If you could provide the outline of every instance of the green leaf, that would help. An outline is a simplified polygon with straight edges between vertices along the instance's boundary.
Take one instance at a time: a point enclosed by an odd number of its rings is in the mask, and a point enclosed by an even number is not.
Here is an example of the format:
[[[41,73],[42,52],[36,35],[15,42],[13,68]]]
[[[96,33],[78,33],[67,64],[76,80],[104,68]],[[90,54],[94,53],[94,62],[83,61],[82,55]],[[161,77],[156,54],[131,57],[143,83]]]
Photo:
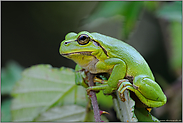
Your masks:
[[[130,2],[130,3],[126,9],[122,11],[124,12],[120,15],[124,16],[123,33],[124,38],[127,39],[129,35],[135,27],[136,23],[137,23],[137,19],[139,18],[140,13],[143,6],[141,5],[143,5],[141,1],[133,1],[135,2]]]
[[[11,121],[11,117],[10,110],[11,100],[9,99],[7,100],[2,102],[1,107],[1,122],[10,122]]]
[[[135,108],[135,114],[138,119],[138,122],[159,122],[159,120],[155,117],[150,114],[145,108]]]
[[[156,12],[156,14],[158,17],[166,19],[172,21],[176,21],[181,23],[182,21],[182,1],[174,1],[176,2],[166,3]]]
[[[181,71],[182,67],[182,24],[178,22],[173,21],[173,22],[170,23],[170,29],[171,39],[172,39],[170,43],[171,43],[171,48],[172,48],[170,60],[170,64],[171,68],[175,70],[176,71]]]
[[[51,107],[52,108],[56,106],[61,106],[72,105],[74,104],[80,106],[86,106],[87,100],[86,96],[86,92],[84,88],[80,86],[76,86],[74,80],[75,80],[74,71],[71,69],[65,68],[63,67],[59,69],[57,68],[53,68],[49,65],[35,65],[23,71],[21,80],[17,82],[13,90],[12,94],[14,97],[11,108],[12,118],[13,121],[36,121],[37,118],[47,111],[51,111]],[[64,112],[67,113],[67,111]]]
[[[19,64],[14,61],[9,61],[6,65],[6,67],[1,69],[1,95],[8,94],[10,94],[15,83],[15,82],[21,78],[21,73],[23,70],[23,69]]]
[[[152,12],[157,10],[156,9],[159,7],[159,1],[143,1],[144,3],[145,8],[146,8],[150,11]]]
[[[110,95],[105,95],[104,96],[103,91],[98,92],[100,93],[96,93],[97,97],[98,104],[102,106],[103,107],[107,108],[111,108],[113,105],[112,96]],[[106,104],[106,102],[107,102],[107,103]]]
[[[93,110],[89,110],[91,111],[88,111],[84,122],[95,122],[94,114]],[[101,121],[108,122],[108,119],[103,115],[101,115]]]
[[[105,17],[105,18],[112,17],[117,15],[121,15],[124,18],[122,24],[123,22],[123,34],[124,38],[127,38],[132,30],[133,30],[135,26],[140,13],[143,6],[143,2],[139,1],[108,1],[102,2],[104,1],[100,2],[99,3],[99,4],[92,14],[91,15],[88,19],[87,18],[88,22],[90,22],[98,18]]]
[[[124,94],[125,100],[124,102],[122,101],[121,100],[119,93],[116,91],[117,98],[113,98],[114,108],[117,114],[117,117],[121,120],[119,121],[126,122],[136,122],[138,121],[134,113],[134,109],[135,103],[130,97],[129,95],[129,91],[125,90]]]
[[[97,7],[87,20],[89,21],[93,21],[95,19],[103,17],[109,17],[121,14],[124,9],[128,7],[126,6],[130,3],[129,2],[123,1],[100,1]]]
[[[86,112],[84,107],[76,105],[68,105],[64,106],[56,106],[41,114],[36,120],[37,121],[48,121],[52,122],[55,121],[59,122],[57,121],[64,122],[70,122],[83,121],[84,117],[85,119]]]

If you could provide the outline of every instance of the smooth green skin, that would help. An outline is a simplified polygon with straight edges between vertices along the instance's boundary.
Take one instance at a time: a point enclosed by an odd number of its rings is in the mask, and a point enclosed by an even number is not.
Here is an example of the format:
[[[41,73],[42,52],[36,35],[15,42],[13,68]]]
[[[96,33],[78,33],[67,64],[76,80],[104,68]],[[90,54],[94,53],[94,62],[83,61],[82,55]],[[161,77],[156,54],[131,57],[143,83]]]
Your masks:
[[[116,90],[122,93],[127,89],[133,91],[142,102],[149,107],[159,107],[165,104],[167,100],[162,90],[158,84],[154,81],[154,77],[148,65],[142,56],[131,46],[117,39],[97,33],[91,33],[84,31],[77,34],[72,32],[66,35],[65,40],[61,42],[60,51],[59,49],[60,54],[67,58],[71,59],[77,63],[76,67],[76,71],[84,69],[92,73],[99,73],[106,72],[110,74],[110,76],[107,83],[95,86],[89,87],[86,90],[92,90],[96,91],[103,90],[104,94],[109,94]],[[81,45],[75,40],[82,34],[87,34],[91,39],[95,40],[95,42],[91,40],[88,44]],[[83,77],[83,73],[77,72],[76,75],[76,84],[81,85],[87,87],[84,83]],[[131,76],[135,78],[133,78],[133,83],[130,83],[127,79],[123,79],[127,76]],[[91,55],[82,54],[79,52],[92,52]],[[119,80],[123,81],[118,89],[118,84]],[[106,54],[103,49],[107,50],[107,56]],[[96,44],[100,44],[100,46]]]

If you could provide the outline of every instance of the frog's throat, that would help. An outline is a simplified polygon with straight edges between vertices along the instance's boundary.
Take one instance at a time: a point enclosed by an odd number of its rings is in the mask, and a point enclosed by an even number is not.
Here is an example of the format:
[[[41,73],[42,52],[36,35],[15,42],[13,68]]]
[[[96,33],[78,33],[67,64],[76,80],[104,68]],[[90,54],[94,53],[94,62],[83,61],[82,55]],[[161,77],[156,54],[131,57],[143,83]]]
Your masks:
[[[79,54],[77,55],[83,55],[92,56],[92,52],[90,51],[85,51],[83,52],[77,52],[65,53],[64,53],[60,55],[67,56]]]

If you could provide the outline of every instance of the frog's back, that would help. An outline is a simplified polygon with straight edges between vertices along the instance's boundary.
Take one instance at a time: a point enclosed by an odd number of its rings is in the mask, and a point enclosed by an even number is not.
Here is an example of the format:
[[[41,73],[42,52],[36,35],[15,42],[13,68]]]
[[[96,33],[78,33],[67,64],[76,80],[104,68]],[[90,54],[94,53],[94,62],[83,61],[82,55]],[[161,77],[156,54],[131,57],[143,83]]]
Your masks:
[[[140,75],[146,75],[150,77],[150,78],[154,80],[154,77],[147,63],[143,57],[142,57],[138,51],[131,46],[124,42],[120,40],[107,36],[97,33],[91,33],[94,39],[96,39],[103,47],[103,48],[107,50],[107,53],[109,57],[119,58],[123,60],[127,65],[127,74],[128,76],[132,76],[134,77]]]

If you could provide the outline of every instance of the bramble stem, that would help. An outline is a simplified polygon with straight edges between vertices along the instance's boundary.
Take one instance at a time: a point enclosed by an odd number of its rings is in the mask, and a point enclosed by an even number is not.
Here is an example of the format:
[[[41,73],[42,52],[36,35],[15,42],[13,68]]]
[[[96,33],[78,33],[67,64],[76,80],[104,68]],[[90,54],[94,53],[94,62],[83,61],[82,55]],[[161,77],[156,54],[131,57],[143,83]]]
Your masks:
[[[95,92],[91,90],[89,94],[92,104],[94,113],[94,117],[96,122],[101,122],[100,112],[97,101],[96,93]],[[89,79],[89,83],[88,81],[89,86],[94,86],[94,81],[93,80],[95,76],[95,75],[89,72],[87,75]]]

